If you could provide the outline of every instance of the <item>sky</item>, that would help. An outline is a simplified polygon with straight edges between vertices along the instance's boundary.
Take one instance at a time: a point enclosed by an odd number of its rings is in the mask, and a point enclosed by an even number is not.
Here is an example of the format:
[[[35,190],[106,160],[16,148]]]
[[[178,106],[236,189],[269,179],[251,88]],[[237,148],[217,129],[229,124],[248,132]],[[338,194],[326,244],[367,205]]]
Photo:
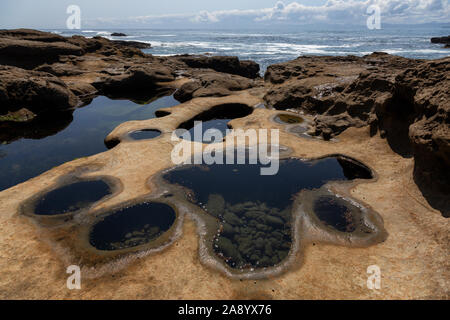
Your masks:
[[[279,25],[324,24],[364,24],[368,17],[367,8],[375,3],[381,9],[381,17],[384,23],[413,24],[436,22],[450,23],[450,9],[449,0],[298,0],[294,1],[258,0],[229,0],[223,1],[203,0],[40,0],[0,0],[0,28],[16,28],[23,27],[41,29],[60,29],[65,28],[68,16],[66,12],[68,5],[78,5],[81,10],[82,29],[91,28],[184,28],[271,27]]]

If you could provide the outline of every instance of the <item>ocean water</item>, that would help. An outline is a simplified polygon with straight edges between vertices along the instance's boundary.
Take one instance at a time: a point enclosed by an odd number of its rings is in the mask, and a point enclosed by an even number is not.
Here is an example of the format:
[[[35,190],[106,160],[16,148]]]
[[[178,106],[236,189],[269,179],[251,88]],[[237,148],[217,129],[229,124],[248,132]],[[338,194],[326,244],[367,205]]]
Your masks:
[[[77,109],[67,116],[59,115],[55,118],[46,118],[35,125],[41,129],[27,130],[26,138],[20,138],[22,132],[20,127],[14,130],[9,128],[0,128],[0,191],[1,191],[34,177],[54,167],[77,158],[90,156],[108,150],[104,140],[111,131],[123,122],[134,120],[147,120],[155,117],[155,111],[159,109],[173,106],[179,103],[170,95],[145,104],[140,104],[127,100],[113,100],[103,96],[97,97],[87,106]],[[17,132],[20,139],[9,141],[2,141],[3,131]]]
[[[152,44],[152,49],[144,51],[156,55],[166,56],[182,54],[197,54],[232,55],[240,58],[253,60],[259,63],[263,72],[271,64],[292,60],[303,55],[366,55],[376,51],[380,51],[411,58],[430,59],[442,58],[450,55],[450,50],[445,48],[440,44],[431,44],[430,37],[450,35],[450,25],[412,26],[391,26],[378,30],[368,30],[365,26],[342,28],[325,28],[299,27],[294,30],[275,31],[265,30],[137,30],[133,29],[107,30],[50,30],[66,36],[80,34],[87,37],[102,36],[111,39],[122,40],[139,41]],[[128,37],[111,37],[111,32],[124,32]]]

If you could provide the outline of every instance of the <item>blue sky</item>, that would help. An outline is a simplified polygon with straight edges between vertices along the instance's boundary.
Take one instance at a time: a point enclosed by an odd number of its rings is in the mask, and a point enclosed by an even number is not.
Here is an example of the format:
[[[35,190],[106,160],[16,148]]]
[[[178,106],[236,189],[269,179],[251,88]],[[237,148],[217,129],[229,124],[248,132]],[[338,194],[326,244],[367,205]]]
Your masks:
[[[223,1],[201,0],[67,0],[0,0],[0,28],[16,28],[20,27],[41,28],[64,28],[67,17],[66,11],[67,5],[75,4],[80,6],[82,13],[82,28],[133,27],[165,28],[178,27],[243,27],[306,24],[313,23],[340,24],[362,24],[367,18],[366,12],[368,5],[377,4],[381,7],[383,21],[389,23],[399,23],[450,22],[450,13],[449,0],[298,0],[294,1],[258,0],[229,0]]]

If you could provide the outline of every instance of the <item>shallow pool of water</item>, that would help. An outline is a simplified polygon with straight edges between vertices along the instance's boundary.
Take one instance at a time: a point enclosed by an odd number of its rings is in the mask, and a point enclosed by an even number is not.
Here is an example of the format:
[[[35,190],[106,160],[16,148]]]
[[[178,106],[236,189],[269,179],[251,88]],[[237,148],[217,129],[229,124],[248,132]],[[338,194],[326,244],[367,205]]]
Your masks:
[[[74,212],[86,208],[112,193],[108,184],[101,180],[93,180],[91,181],[83,181],[70,184],[51,191],[43,196],[37,203],[35,208],[34,213],[38,215],[56,215]]]
[[[253,108],[243,104],[225,104],[216,106],[200,114],[179,126],[179,129],[184,129],[189,131],[189,136],[180,131],[179,137],[188,140],[206,143],[217,143],[222,141],[222,139],[219,141],[204,139],[204,133],[208,130],[213,129],[219,131],[225,138],[227,129],[231,129],[228,124],[231,120],[244,117],[249,115],[253,112]],[[197,131],[198,135],[194,135]]]
[[[190,135],[185,139],[191,141],[202,142],[206,144],[214,143],[218,143],[223,141],[223,139],[218,139],[218,141],[214,140],[214,138],[210,140],[205,138],[204,135],[207,130],[215,130],[220,131],[222,137],[225,137],[227,129],[230,129],[228,123],[233,119],[216,119],[208,121],[202,122],[196,126],[195,126],[188,131]],[[181,138],[185,138],[184,133],[178,136]],[[197,133],[197,135],[194,134]]]
[[[321,196],[314,204],[314,213],[325,225],[330,226],[341,232],[353,232],[356,228],[354,218],[348,207],[342,201],[337,198],[329,196]]]
[[[304,122],[304,119],[298,116],[286,114],[281,114],[277,116],[276,115],[275,120],[276,122],[282,124],[299,124]]]
[[[89,156],[108,150],[103,141],[109,133],[121,123],[132,120],[144,120],[154,118],[156,110],[179,104],[172,96],[166,96],[148,104],[139,104],[126,100],[114,100],[104,97],[96,97],[91,104],[85,107],[77,109],[72,114],[56,115],[52,118],[36,120],[35,125],[28,124],[28,127],[16,126],[17,136],[26,137],[13,141],[14,137],[10,136],[11,128],[0,127],[0,136],[12,143],[0,142],[0,190],[6,189],[40,174],[54,167],[77,158]]]
[[[144,130],[136,131],[130,134],[130,137],[134,140],[146,140],[153,139],[160,136],[161,134],[162,133],[158,130],[150,129],[146,129],[148,130]]]
[[[230,267],[241,269],[268,267],[276,265],[286,258],[290,250],[292,242],[291,228],[292,224],[292,218],[291,211],[294,198],[303,189],[317,189],[330,181],[349,180],[366,177],[370,179],[373,175],[369,172],[361,173],[367,168],[355,168],[357,163],[342,157],[334,157],[313,161],[303,161],[296,159],[281,160],[278,174],[271,176],[260,176],[261,165],[221,165],[217,164],[179,167],[164,174],[163,179],[175,187],[180,187],[186,188],[187,199],[201,207],[208,213],[218,219],[218,230],[212,244],[214,250]]]
[[[108,251],[125,249],[143,245],[159,237],[172,227],[176,219],[176,214],[173,208],[167,204],[159,203],[143,203],[119,210],[107,216],[93,227],[90,234],[90,241],[91,245],[100,250],[104,250]]]

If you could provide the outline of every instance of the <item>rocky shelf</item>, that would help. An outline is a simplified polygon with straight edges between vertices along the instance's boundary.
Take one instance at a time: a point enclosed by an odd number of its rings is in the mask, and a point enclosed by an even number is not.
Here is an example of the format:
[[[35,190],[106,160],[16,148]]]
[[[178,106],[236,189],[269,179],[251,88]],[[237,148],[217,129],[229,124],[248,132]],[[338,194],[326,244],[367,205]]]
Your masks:
[[[116,147],[106,152],[66,163],[22,184],[0,192],[0,248],[0,270],[9,276],[0,278],[0,298],[140,298],[162,299],[178,297],[193,299],[266,298],[289,299],[338,298],[448,298],[448,254],[450,174],[450,134],[449,126],[450,57],[437,60],[414,60],[382,53],[375,53],[362,57],[303,56],[291,61],[270,66],[264,76],[260,77],[258,64],[233,57],[189,56],[158,57],[140,51],[150,47],[146,44],[76,36],[66,38],[55,34],[25,29],[0,31],[0,130],[20,125],[22,131],[48,115],[69,114],[100,96],[147,101],[162,91],[177,90],[174,96],[181,104],[156,111],[159,118],[121,123],[105,139]],[[322,219],[298,221],[307,236],[289,255],[289,267],[259,281],[245,273],[240,277],[216,266],[203,238],[209,220],[200,213],[192,214],[192,205],[184,201],[173,205],[170,192],[158,185],[158,177],[173,166],[170,155],[176,142],[171,140],[172,133],[184,123],[201,115],[212,113],[220,106],[244,105],[253,111],[230,120],[229,127],[247,129],[280,129],[280,142],[289,157],[300,159],[320,159],[341,154],[374,171],[373,179],[344,183],[328,183],[321,193],[324,199]],[[136,205],[161,201],[176,207],[176,221],[168,234],[159,240],[158,245],[144,246],[148,239],[101,254],[89,245],[89,231],[101,218]],[[74,213],[44,217],[29,213],[37,198],[74,181],[94,181],[106,177],[115,183],[112,194]],[[388,233],[379,240],[360,247],[346,236],[332,237],[321,231],[329,208],[334,206],[343,212],[341,220],[360,216],[359,209],[373,212],[377,224]],[[82,275],[90,284],[80,293],[63,290],[66,279],[65,268],[75,261],[82,264]],[[383,271],[383,290],[376,294],[365,287],[366,271],[369,265],[379,265]],[[303,192],[295,201],[305,200],[305,211],[313,211],[317,204],[309,192]],[[155,139],[130,139],[131,134],[150,129],[161,134]],[[114,289],[119,281],[122,290]],[[13,272],[19,268],[27,272]]]

